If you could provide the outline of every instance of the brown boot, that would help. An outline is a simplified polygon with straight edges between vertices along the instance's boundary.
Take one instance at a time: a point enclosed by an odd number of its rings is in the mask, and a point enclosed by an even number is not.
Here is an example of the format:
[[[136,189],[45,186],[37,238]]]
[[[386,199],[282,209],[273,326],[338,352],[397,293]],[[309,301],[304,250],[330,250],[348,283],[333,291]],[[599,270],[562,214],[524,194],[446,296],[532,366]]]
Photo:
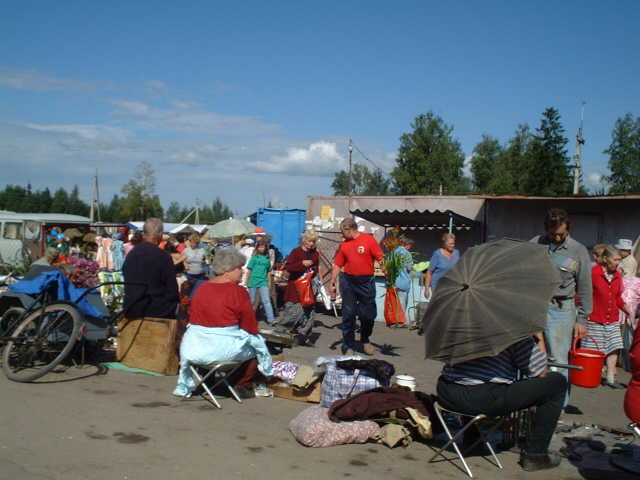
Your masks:
[[[363,346],[363,353],[370,356],[374,355],[375,351],[374,347],[369,343],[364,343]]]

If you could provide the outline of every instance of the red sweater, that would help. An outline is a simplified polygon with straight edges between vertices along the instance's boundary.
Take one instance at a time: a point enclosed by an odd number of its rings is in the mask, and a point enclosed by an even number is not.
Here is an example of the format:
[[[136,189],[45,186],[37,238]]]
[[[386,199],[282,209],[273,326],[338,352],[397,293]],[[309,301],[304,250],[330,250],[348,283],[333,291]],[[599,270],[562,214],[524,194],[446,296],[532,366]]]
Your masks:
[[[309,269],[302,264],[302,260],[311,260],[313,263],[311,268],[317,275],[319,262],[319,252],[315,249],[309,250],[305,252],[300,246],[291,251],[286,260],[284,267],[289,274],[289,280],[284,295],[284,301],[286,302],[299,303],[299,297],[294,282],[298,278],[301,276]]]
[[[596,265],[592,268],[592,280],[593,310],[589,318],[589,321],[604,324],[608,324],[618,322],[619,314],[618,309],[622,309],[625,305],[621,297],[623,289],[621,272],[617,269],[611,282],[606,279],[604,266]]]
[[[350,275],[373,275],[374,271],[374,260],[381,260],[384,255],[378,243],[372,235],[364,233],[360,233],[355,239],[344,240],[340,245],[333,263],[339,267],[344,267],[344,272]]]
[[[189,323],[209,327],[226,327],[236,325],[251,334],[258,334],[258,325],[247,290],[235,283],[221,283],[205,282],[198,288],[190,305],[189,318]]]

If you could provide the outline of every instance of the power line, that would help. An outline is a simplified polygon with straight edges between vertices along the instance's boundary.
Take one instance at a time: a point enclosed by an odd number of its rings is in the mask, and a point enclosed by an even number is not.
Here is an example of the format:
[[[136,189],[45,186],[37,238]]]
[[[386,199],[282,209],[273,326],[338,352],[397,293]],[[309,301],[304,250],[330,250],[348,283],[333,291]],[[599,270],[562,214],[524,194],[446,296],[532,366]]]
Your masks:
[[[358,147],[355,143],[352,143],[353,146],[358,153],[367,161],[377,169],[381,171],[386,174],[388,174],[391,172],[388,172],[380,167],[373,161],[364,154]]]

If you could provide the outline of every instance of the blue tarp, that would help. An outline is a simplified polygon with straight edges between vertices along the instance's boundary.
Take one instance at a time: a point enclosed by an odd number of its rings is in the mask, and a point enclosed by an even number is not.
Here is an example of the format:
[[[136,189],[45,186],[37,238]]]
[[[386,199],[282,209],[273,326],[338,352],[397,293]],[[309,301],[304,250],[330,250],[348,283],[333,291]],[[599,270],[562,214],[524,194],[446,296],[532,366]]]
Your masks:
[[[38,295],[47,289],[55,283],[57,288],[57,300],[67,300],[77,304],[78,309],[85,314],[93,317],[102,318],[106,318],[106,315],[98,310],[89,303],[87,296],[79,302],[76,300],[88,289],[79,288],[75,287],[67,277],[57,270],[44,272],[33,280],[22,280],[15,284],[9,286],[10,290],[16,293],[20,293],[30,295]],[[88,295],[98,295],[97,292],[93,292]]]
[[[268,376],[273,375],[272,364],[272,359],[265,342],[262,336],[250,334],[236,325],[227,327],[207,327],[190,324],[182,340],[180,347],[180,368],[177,385],[174,391],[174,395],[181,396],[189,396],[195,384],[189,365],[206,365],[214,362],[231,361],[238,361],[242,362],[257,357],[258,368],[263,375]]]

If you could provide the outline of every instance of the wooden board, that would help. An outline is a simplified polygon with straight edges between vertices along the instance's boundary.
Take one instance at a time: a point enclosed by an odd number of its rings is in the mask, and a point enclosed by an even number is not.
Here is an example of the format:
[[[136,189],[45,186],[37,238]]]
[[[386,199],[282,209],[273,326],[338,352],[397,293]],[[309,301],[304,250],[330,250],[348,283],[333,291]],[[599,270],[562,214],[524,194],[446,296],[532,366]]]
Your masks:
[[[179,360],[176,348],[176,340],[177,320],[171,319],[145,317],[141,319],[122,319],[118,324],[118,346],[116,354],[116,360],[129,367],[140,368],[168,375],[176,375],[179,367]]]

